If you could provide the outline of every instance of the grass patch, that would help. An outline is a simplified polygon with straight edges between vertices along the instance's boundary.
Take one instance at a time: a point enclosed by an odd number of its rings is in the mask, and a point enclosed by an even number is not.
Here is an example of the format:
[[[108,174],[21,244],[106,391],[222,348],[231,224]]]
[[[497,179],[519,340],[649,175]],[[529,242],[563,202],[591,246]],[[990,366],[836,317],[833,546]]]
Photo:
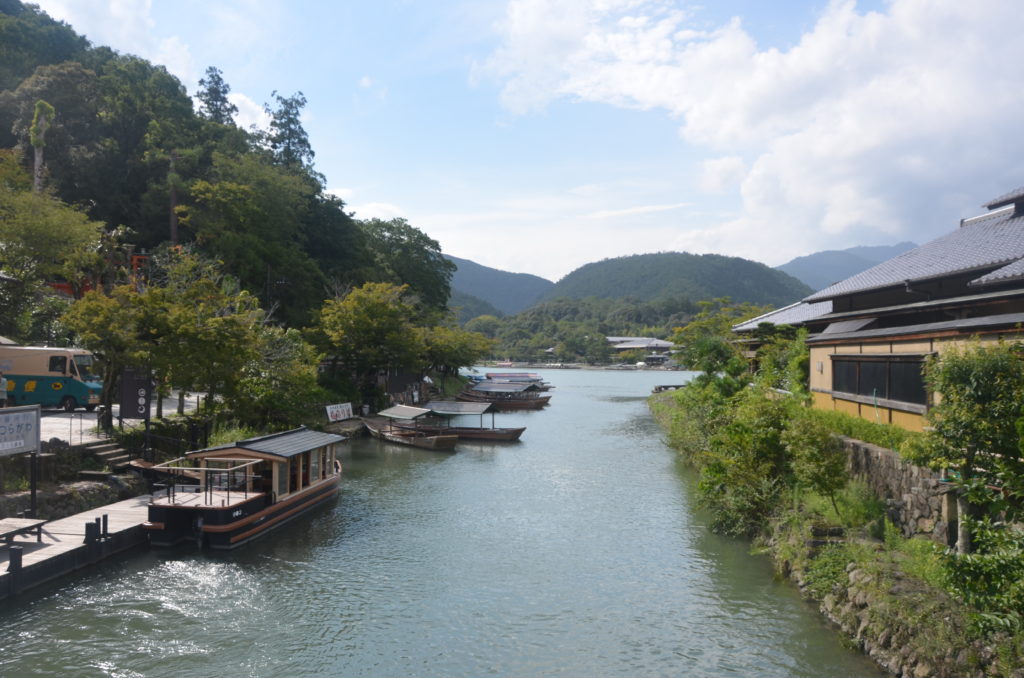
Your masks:
[[[924,538],[905,539],[890,521],[886,520],[884,524],[884,538],[887,549],[894,554],[899,554],[900,567],[903,572],[924,582],[930,586],[940,589],[944,588],[947,572],[942,559],[942,549],[932,541]]]
[[[869,420],[836,411],[809,409],[810,415],[830,428],[835,433],[860,440],[889,449],[898,450],[904,442],[921,437],[925,434],[908,431],[893,425],[876,423]]]

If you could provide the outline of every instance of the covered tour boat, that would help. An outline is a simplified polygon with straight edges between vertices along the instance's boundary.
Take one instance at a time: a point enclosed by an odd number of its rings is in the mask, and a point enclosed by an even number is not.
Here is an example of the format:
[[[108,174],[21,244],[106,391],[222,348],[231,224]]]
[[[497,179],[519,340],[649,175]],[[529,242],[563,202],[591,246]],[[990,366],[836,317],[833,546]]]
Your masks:
[[[540,395],[540,389],[536,384],[527,383],[494,382],[486,380],[471,385],[456,395],[456,399],[465,402],[492,402],[497,410],[532,409],[540,409],[547,404],[552,396]]]
[[[458,436],[453,434],[443,434],[420,428],[419,421],[432,413],[429,409],[404,405],[397,405],[378,412],[376,417],[363,417],[364,425],[373,437],[393,443],[434,450],[453,450],[458,440]]]
[[[213,549],[232,549],[252,540],[337,497],[341,474],[337,446],[346,439],[341,436],[303,428],[249,439],[192,452],[183,457],[151,467],[151,471],[167,479],[153,495],[148,508],[148,521],[144,524],[153,546],[171,546],[188,540]]]

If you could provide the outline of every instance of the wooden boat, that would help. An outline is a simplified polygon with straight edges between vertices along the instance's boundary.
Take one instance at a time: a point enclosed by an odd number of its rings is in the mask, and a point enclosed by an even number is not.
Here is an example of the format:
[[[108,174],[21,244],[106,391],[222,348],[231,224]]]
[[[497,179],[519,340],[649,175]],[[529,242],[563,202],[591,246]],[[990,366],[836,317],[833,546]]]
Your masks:
[[[427,402],[425,406],[439,420],[417,422],[418,430],[439,435],[456,435],[460,440],[517,441],[526,429],[525,427],[494,427],[494,413],[496,409],[493,402],[481,402],[439,401]],[[480,415],[480,426],[452,426],[451,416]],[[489,412],[492,416],[491,427],[483,426],[483,415]]]
[[[362,417],[363,423],[372,436],[393,443],[434,450],[453,450],[458,440],[458,436],[453,434],[440,434],[418,429],[417,420],[430,414],[430,409],[399,405],[378,412],[376,417]]]
[[[492,402],[499,411],[504,410],[539,409],[545,406],[552,396],[541,396],[539,387],[535,384],[529,383],[509,383],[485,381],[473,384],[455,396],[457,400],[467,402]]]
[[[234,549],[335,498],[338,494],[342,468],[337,456],[337,446],[345,439],[341,436],[309,430],[304,428],[258,437],[188,453],[184,457],[153,466],[151,470],[168,475],[169,479],[149,502],[147,528],[151,545],[165,547],[190,541],[212,549]]]

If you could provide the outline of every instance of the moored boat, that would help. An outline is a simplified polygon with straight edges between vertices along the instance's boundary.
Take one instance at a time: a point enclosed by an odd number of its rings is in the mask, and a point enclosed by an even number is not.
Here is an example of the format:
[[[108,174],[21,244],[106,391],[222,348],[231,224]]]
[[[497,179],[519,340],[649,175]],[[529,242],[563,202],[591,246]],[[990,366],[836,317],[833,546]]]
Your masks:
[[[430,410],[406,405],[398,405],[378,412],[376,417],[362,417],[363,423],[373,437],[393,443],[434,450],[453,450],[458,440],[458,436],[453,434],[443,434],[426,431],[418,427],[418,420],[430,414]]]
[[[190,541],[212,549],[234,549],[335,498],[338,494],[342,468],[337,456],[337,446],[345,439],[341,436],[309,430],[305,427],[192,452],[180,458],[153,466],[151,470],[167,476],[168,480],[149,502],[147,528],[151,545],[164,547]]]
[[[467,388],[456,395],[456,399],[465,402],[486,402],[493,403],[497,410],[539,409],[546,405],[552,396],[540,395],[540,389],[536,384],[526,383],[492,382],[487,380],[472,384]]]
[[[464,440],[507,441],[517,441],[526,429],[525,427],[494,427],[494,413],[497,409],[492,402],[468,402],[437,400],[428,402],[425,406],[434,416],[434,420],[417,423],[417,428],[422,431],[427,431],[442,435],[455,435]],[[452,425],[452,416],[480,415],[480,426],[462,426]],[[483,416],[486,412],[491,414],[491,427],[483,426]]]

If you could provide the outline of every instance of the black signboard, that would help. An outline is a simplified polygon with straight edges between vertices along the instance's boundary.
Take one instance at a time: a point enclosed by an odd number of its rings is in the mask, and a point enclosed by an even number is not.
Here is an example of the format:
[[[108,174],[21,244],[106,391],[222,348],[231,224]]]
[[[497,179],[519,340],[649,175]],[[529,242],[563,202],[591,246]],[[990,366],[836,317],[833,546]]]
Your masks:
[[[140,370],[133,368],[125,368],[121,376],[120,399],[120,419],[137,419],[150,420],[150,405],[154,384],[148,371]]]

